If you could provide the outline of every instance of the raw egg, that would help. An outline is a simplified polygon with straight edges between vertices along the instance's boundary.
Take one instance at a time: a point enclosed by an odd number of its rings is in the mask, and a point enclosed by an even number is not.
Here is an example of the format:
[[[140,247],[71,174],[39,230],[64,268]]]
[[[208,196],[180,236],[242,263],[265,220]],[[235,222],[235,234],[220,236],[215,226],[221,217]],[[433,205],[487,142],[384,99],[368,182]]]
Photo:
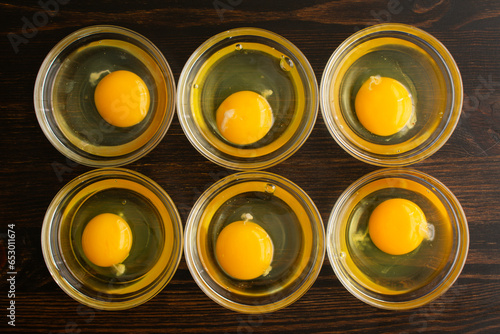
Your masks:
[[[271,238],[261,226],[253,222],[247,221],[236,221],[226,226],[220,233],[216,242],[216,255],[218,263],[227,274],[236,279],[243,280],[248,280],[256,278],[269,272],[273,256],[273,244]]]
[[[426,218],[424,213],[418,205],[409,200],[398,198],[394,198],[385,201],[378,205],[371,214],[368,227],[370,237],[376,247],[386,253],[393,255],[400,255],[408,253],[416,249],[428,235]]]
[[[216,121],[218,129],[222,136],[231,143],[238,145],[248,145],[256,142],[263,138],[269,131],[273,124],[273,115],[271,107],[267,100],[261,95],[252,91],[239,91],[231,95],[224,100],[216,111]]]
[[[363,83],[356,96],[355,101],[355,109],[356,115],[362,126],[375,135],[384,136],[394,135],[400,131],[408,124],[413,112],[413,103],[411,94],[405,86],[398,81],[392,78],[377,76],[371,76],[368,80]]]
[[[133,239],[131,230],[127,222],[118,215],[109,213],[103,213],[93,218],[85,227],[82,237],[82,245],[85,256],[95,265],[103,267],[110,267],[121,263],[128,257],[132,244]]]
[[[149,91],[146,84],[139,76],[132,72],[123,70],[119,70],[106,75],[98,84],[95,90],[94,97],[96,107],[99,113],[104,120],[112,125],[119,127],[129,127],[140,123],[146,116],[148,112],[150,104],[150,98]]]

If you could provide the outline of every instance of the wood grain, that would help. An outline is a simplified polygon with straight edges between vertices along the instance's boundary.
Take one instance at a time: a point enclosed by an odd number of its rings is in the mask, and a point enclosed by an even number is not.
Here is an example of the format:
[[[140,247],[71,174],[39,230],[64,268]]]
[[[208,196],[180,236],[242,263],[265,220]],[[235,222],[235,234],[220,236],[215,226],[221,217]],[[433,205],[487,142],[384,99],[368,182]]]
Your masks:
[[[500,331],[500,189],[500,44],[500,3],[494,0],[474,1],[431,0],[329,1],[129,1],[69,2],[48,13],[48,21],[15,53],[8,39],[9,33],[23,35],[23,18],[32,21],[36,14],[44,11],[37,2],[12,0],[0,3],[2,17],[0,32],[2,51],[0,55],[0,151],[0,215],[2,223],[0,233],[0,263],[2,270],[0,305],[0,331],[39,333],[88,333],[95,332],[128,333],[166,332],[173,333],[313,333],[416,333],[421,332],[496,333]],[[278,33],[296,44],[309,59],[319,83],[325,65],[334,49],[346,38],[358,29],[384,21],[408,23],[424,29],[439,38],[454,56],[462,74],[465,96],[463,115],[453,135],[439,152],[413,167],[437,178],[451,189],[462,204],[469,221],[470,249],[466,265],[458,280],[445,295],[433,303],[415,310],[396,312],[376,309],[357,300],[340,284],[326,258],[316,283],[299,301],[284,309],[270,314],[250,316],[229,311],[212,302],[195,284],[183,259],[172,281],[160,294],[145,304],[130,310],[115,312],[93,310],[75,302],[58,287],[47,270],[41,253],[40,232],[45,210],[56,193],[67,181],[91,169],[66,160],[46,139],[37,123],[32,102],[33,87],[39,66],[50,49],[62,38],[81,27],[97,24],[112,24],[128,27],[146,36],[164,53],[177,80],[184,64],[193,51],[209,37],[227,29],[244,26],[261,27]],[[308,140],[294,156],[269,170],[293,181],[306,191],[318,207],[325,225],[336,199],[349,184],[376,168],[356,160],[343,151],[331,137],[320,114]],[[206,160],[190,145],[175,117],[165,138],[149,155],[126,167],[151,177],[167,191],[177,205],[184,222],[198,196],[215,181],[232,173]],[[7,326],[8,289],[6,259],[7,226],[10,222],[16,224],[16,327]],[[53,166],[63,167],[65,172],[59,179]],[[226,6],[222,12],[213,5],[222,3]]]

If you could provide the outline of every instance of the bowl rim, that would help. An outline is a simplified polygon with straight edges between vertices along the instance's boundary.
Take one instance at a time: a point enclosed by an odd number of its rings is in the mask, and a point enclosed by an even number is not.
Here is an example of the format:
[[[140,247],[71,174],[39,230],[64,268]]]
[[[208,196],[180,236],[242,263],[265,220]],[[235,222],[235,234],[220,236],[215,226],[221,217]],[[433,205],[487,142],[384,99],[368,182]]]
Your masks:
[[[469,234],[468,223],[463,208],[454,194],[440,181],[426,173],[413,169],[402,167],[396,168],[384,168],[373,171],[359,178],[346,188],[338,198],[332,209],[328,219],[326,237],[326,243],[328,258],[335,274],[341,283],[353,296],[367,304],[378,308],[390,310],[406,310],[420,307],[433,301],[443,295],[454,283],[458,278],[465,264],[469,248]],[[393,302],[384,300],[370,296],[364,293],[353,284],[345,274],[341,261],[342,256],[337,254],[337,245],[334,241],[338,238],[337,234],[339,230],[341,223],[336,220],[345,203],[360,187],[380,178],[404,176],[405,175],[410,175],[419,179],[430,185],[444,195],[452,212],[450,215],[453,220],[451,223],[455,226],[455,233],[458,233],[456,249],[452,250],[455,254],[452,264],[445,276],[434,289],[420,297],[407,301],[401,301]]]
[[[350,155],[363,162],[382,167],[404,167],[422,161],[437,152],[449,139],[458,124],[463,104],[463,83],[459,69],[453,57],[444,44],[431,34],[421,29],[411,25],[399,23],[380,23],[360,30],[351,35],[340,44],[334,51],[327,62],[320,81],[320,94],[321,112],[327,128],[334,140]],[[394,155],[376,156],[359,149],[344,137],[342,131],[336,123],[333,114],[330,99],[330,89],[333,79],[334,66],[344,51],[363,37],[365,39],[370,35],[389,32],[397,33],[416,40],[422,41],[435,50],[446,70],[444,76],[448,77],[453,87],[451,102],[450,115],[446,120],[446,124],[437,137],[429,142],[425,142],[423,148],[409,156],[403,157],[398,157]]]
[[[259,170],[268,168],[280,163],[293,155],[305,143],[313,129],[319,112],[319,88],[315,73],[307,58],[298,47],[286,38],[276,33],[265,29],[253,27],[239,27],[221,32],[207,39],[193,52],[184,65],[178,80],[177,91],[177,115],[184,133],[190,142],[199,153],[206,158],[216,164],[225,168],[241,171]],[[205,149],[203,143],[195,135],[196,131],[188,124],[191,117],[189,101],[185,101],[188,97],[190,86],[188,80],[191,74],[191,69],[199,60],[199,56],[221,41],[244,35],[262,37],[273,41],[282,45],[295,56],[300,60],[300,64],[308,80],[304,83],[304,87],[309,87],[311,96],[311,110],[306,110],[305,114],[308,118],[303,130],[298,139],[290,149],[276,156],[261,162],[237,162],[218,157],[217,155]]]
[[[169,129],[175,113],[175,108],[176,88],[174,76],[168,62],[158,47],[146,37],[130,29],[124,27],[113,25],[92,25],[77,30],[66,36],[54,45],[45,57],[40,67],[36,77],[33,94],[33,100],[35,112],[38,122],[45,136],[54,147],[62,154],[68,158],[80,164],[92,167],[117,167],[125,165],[140,159],[154,149],[161,141]],[[156,133],[141,147],[127,154],[127,156],[107,157],[103,160],[88,158],[81,155],[62,143],[51,127],[45,112],[47,103],[43,98],[44,92],[53,90],[53,85],[47,88],[47,75],[51,69],[60,52],[65,50],[78,40],[103,33],[109,33],[126,36],[139,43],[142,49],[146,49],[161,70],[161,75],[164,79],[167,92],[170,92],[170,96],[173,101],[167,101],[165,110],[161,110],[165,116]],[[49,103],[51,113],[52,108]]]
[[[119,168],[102,168],[89,171],[76,177],[61,188],[54,197],[48,207],[43,220],[41,231],[41,245],[44,261],[53,279],[66,294],[81,304],[97,309],[108,310],[124,310],[138,306],[152,299],[166,287],[176,272],[182,258],[183,252],[184,233],[181,218],[174,202],[165,190],[158,184],[148,177],[138,172],[129,169]],[[101,176],[105,176],[105,178],[115,178],[121,176],[126,176],[148,188],[155,193],[161,201],[166,204],[166,209],[169,214],[174,233],[175,243],[178,247],[173,248],[169,263],[171,267],[166,267],[158,281],[154,283],[153,289],[148,289],[145,294],[126,301],[112,301],[95,299],[82,293],[70,284],[61,274],[59,270],[59,266],[54,259],[54,253],[58,254],[57,250],[59,243],[59,237],[55,240],[51,239],[52,232],[57,228],[56,233],[59,229],[61,225],[54,226],[55,222],[58,218],[59,214],[59,206],[61,202],[69,192],[73,191],[75,187],[85,183],[87,186],[93,183],[95,178],[99,178]],[[55,242],[54,246],[51,241]]]
[[[194,280],[201,290],[211,299],[218,304],[230,310],[242,313],[253,314],[270,313],[286,307],[292,304],[303,296],[315,282],[319,274],[323,264],[326,250],[325,243],[325,231],[321,216],[315,204],[305,191],[291,181],[279,175],[273,173],[262,171],[246,171],[232,174],[212,184],[198,199],[192,208],[186,223],[184,237],[184,252],[187,265],[190,272]],[[191,248],[191,242],[190,238],[196,238],[198,233],[198,228],[200,221],[196,216],[201,208],[220,190],[226,189],[226,185],[234,185],[249,181],[255,181],[257,180],[270,180],[278,184],[284,184],[296,193],[305,203],[313,216],[311,223],[316,225],[317,232],[315,236],[318,244],[313,249],[313,253],[315,260],[301,286],[291,294],[285,297],[278,293],[279,300],[270,302],[264,305],[250,305],[234,302],[223,296],[216,293],[204,279],[200,274],[194,260],[198,253],[191,250],[198,250],[196,244]],[[214,281],[214,284],[219,284]]]

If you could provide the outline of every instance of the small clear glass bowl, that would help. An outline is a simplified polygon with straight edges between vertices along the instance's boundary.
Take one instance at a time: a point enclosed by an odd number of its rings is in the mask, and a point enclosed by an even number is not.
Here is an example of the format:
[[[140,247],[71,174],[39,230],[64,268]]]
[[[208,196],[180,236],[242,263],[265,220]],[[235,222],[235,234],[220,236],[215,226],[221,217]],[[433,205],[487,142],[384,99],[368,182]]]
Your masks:
[[[468,225],[462,207],[452,192],[436,179],[424,173],[409,169],[397,168],[375,171],[357,180],[344,191],[336,202],[329,218],[327,230],[327,251],[330,262],[337,277],[349,292],[365,303],[384,309],[402,310],[418,307],[431,302],[446,292],[458,277],[465,263],[468,251],[469,239]],[[390,255],[377,248],[370,237],[368,229],[369,218],[375,207],[386,199],[399,198],[410,200],[419,206],[426,216],[428,235],[414,251],[401,255]]]
[[[195,281],[206,295],[219,304],[231,310],[246,313],[268,313],[285,307],[296,301],[312,286],[318,275],[323,262],[325,250],[323,224],[319,213],[314,204],[304,191],[288,180],[275,174],[260,172],[243,172],[231,175],[217,182],[202,194],[192,209],[187,222],[185,232],[185,254],[188,267]],[[259,277],[249,280],[239,280],[227,275],[218,263],[215,252],[215,245],[220,232],[229,224],[242,219],[242,215],[248,216],[252,215],[252,221],[260,225],[270,237],[273,243],[273,258],[269,270]]]
[[[102,25],[86,27],[71,34],[60,41],[47,55],[39,70],[34,89],[34,104],[38,121],[45,135],[56,149],[75,162],[92,167],[114,167],[124,165],[139,159],[151,151],[163,138],[172,120],[175,110],[175,84],[173,75],[165,58],[155,45],[143,36],[126,28]],[[120,128],[107,123],[99,114],[94,102],[94,91],[99,81],[107,74],[118,70],[126,70],[137,74],[147,85],[150,97],[150,105],[148,113],[143,121],[131,127]],[[123,104],[118,104],[116,108],[123,108]]]
[[[436,38],[425,32],[412,26],[401,24],[379,24],[359,31],[348,38],[333,53],[326,66],[321,80],[320,93],[322,114],[328,129],[333,137],[342,148],[357,159],[375,165],[389,167],[399,167],[409,165],[425,159],[441,148],[452,134],[460,117],[463,99],[463,90],[461,76],[457,66],[450,53]],[[356,115],[354,103],[357,92],[363,83],[371,77],[377,76],[393,78],[403,84],[412,96],[413,106],[412,116],[404,128],[395,134],[387,136],[379,136],[370,132],[362,126]]]
[[[45,262],[54,280],[70,297],[83,304],[97,309],[114,310],[128,309],[144,303],[152,298],[166,286],[175,273],[182,256],[183,240],[183,230],[181,220],[176,208],[170,197],[158,184],[141,174],[127,169],[106,168],[90,171],[76,178],[63,187],[54,198],[49,206],[44,219],[41,236],[42,249]],[[102,213],[111,213],[121,216],[128,224],[132,233],[132,245],[128,257],[120,264],[110,267],[98,267],[85,257],[82,246],[82,235],[86,225],[91,219]]]
[[[187,137],[195,148],[204,156],[213,162],[230,169],[243,170],[264,169],[279,163],[294,154],[306,140],[312,130],[317,116],[319,103],[317,83],[314,72],[306,58],[299,49],[290,42],[277,34],[262,29],[252,28],[238,28],[221,33],[209,39],[194,52],[186,63],[180,76],[177,95],[178,115],[182,127]],[[216,125],[215,116],[218,106],[230,95],[239,91],[253,91],[265,97],[271,106],[274,122],[270,130],[263,138],[252,144],[244,145],[237,145],[230,142],[221,135]]]

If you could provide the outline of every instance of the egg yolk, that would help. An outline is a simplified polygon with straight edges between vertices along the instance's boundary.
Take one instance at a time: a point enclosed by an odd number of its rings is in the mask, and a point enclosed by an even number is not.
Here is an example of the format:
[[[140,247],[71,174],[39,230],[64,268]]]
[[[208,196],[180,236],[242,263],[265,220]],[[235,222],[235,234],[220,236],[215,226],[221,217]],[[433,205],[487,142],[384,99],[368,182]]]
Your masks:
[[[238,145],[248,145],[256,142],[263,138],[269,131],[273,124],[273,116],[271,107],[266,99],[261,95],[255,92],[249,91],[241,91],[232,94],[223,101],[216,112],[216,120],[217,126],[222,136],[228,141]]]
[[[104,120],[112,125],[119,127],[129,127],[140,123],[146,116],[148,112],[150,104],[150,97],[148,89],[143,80],[137,75],[129,71],[119,70],[106,75],[98,84],[94,93],[94,98],[96,107],[99,113]]]
[[[427,225],[426,218],[420,207],[411,201],[404,199],[396,198],[385,201],[378,205],[372,213],[369,219],[369,235],[375,246],[384,252],[393,255],[400,255],[408,253],[414,250],[419,246],[426,235]]]
[[[216,255],[218,263],[227,274],[236,279],[243,280],[248,280],[253,279],[265,274],[269,271],[273,256],[273,244],[271,239],[265,230],[256,223],[248,221],[236,221],[226,226],[219,235],[216,244]]]
[[[82,245],[85,256],[95,265],[103,267],[108,267],[119,264],[125,260],[128,256],[132,245],[132,233],[130,228],[126,221],[117,215],[109,213],[103,213],[93,218],[85,227],[82,237]]]
[[[376,135],[383,136],[389,136],[395,134],[404,128],[410,119],[413,111],[413,106],[411,94],[403,84],[392,78],[376,76],[371,76],[361,87],[358,92],[355,99],[355,111],[358,119],[363,126],[369,131]]]

